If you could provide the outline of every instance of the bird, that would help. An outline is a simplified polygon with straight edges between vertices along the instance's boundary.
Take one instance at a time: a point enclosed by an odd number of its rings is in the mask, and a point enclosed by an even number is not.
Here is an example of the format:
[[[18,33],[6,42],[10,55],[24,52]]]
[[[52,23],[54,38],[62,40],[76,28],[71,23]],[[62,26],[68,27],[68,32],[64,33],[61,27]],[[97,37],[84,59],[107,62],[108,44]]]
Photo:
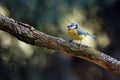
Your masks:
[[[71,35],[69,36],[73,38],[73,39],[69,41],[78,40],[80,41],[79,46],[80,47],[83,45],[81,44],[83,39],[87,36],[93,37],[97,37],[93,34],[91,34],[87,32],[80,30],[79,31],[79,27],[78,24],[74,23],[69,23],[71,24],[68,24],[67,28],[68,26],[68,34]]]

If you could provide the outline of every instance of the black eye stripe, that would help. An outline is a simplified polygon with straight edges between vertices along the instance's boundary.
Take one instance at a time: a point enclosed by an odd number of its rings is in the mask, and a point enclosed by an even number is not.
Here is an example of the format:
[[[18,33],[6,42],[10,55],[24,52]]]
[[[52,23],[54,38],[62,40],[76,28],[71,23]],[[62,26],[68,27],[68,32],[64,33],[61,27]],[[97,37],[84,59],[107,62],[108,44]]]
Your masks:
[[[79,26],[75,23],[71,23],[66,27],[71,28],[77,29],[78,27]]]

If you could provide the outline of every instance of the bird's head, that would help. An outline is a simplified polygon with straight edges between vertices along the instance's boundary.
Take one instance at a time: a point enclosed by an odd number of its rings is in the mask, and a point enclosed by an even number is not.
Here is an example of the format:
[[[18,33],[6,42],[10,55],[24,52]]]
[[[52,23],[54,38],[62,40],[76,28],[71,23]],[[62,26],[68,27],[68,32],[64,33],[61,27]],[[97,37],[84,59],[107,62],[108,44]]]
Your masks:
[[[78,29],[78,25],[75,23],[71,23],[67,26],[69,30],[76,29]]]

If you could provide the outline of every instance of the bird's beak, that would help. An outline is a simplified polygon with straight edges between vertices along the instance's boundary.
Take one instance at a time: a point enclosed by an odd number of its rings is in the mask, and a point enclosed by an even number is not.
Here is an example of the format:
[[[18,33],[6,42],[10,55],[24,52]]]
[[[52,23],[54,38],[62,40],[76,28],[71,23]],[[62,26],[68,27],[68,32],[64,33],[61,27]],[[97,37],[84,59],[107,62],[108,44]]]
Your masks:
[[[67,26],[70,31],[70,26],[69,25]]]

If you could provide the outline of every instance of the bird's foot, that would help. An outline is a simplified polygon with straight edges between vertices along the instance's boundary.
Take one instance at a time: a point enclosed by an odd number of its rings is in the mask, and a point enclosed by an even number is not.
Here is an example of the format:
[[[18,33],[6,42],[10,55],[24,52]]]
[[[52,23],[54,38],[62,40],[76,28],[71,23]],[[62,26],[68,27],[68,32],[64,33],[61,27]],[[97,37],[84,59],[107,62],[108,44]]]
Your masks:
[[[70,40],[69,41],[69,42],[73,42],[73,39],[72,39]]]
[[[77,45],[80,49],[82,46],[81,42],[80,44],[77,44]]]

